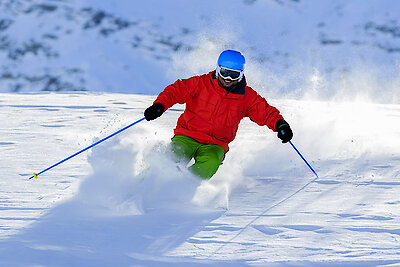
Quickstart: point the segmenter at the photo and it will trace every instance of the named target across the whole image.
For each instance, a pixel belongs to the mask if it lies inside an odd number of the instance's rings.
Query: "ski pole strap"
[[[319,178],[318,174],[316,172],[307,161],[302,155],[299,151],[290,140],[289,142],[294,149],[303,160],[311,170],[316,176],[318,178]]]
[[[145,119],[144,117],[140,119],[123,128],[104,138],[85,148],[66,158],[53,165],[38,173],[34,173],[29,179],[35,178],[37,179],[39,175],[57,166],[70,159],[87,150],[116,135],[127,129],[140,122],[144,120]]]

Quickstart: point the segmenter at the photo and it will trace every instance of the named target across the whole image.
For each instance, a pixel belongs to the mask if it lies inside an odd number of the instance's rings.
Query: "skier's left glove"
[[[145,110],[144,115],[147,121],[153,120],[161,116],[163,113],[165,109],[165,107],[160,103],[154,103],[153,105],[149,107]]]
[[[288,142],[292,139],[293,135],[293,133],[289,125],[285,120],[281,119],[277,121],[275,128],[278,133],[278,139],[279,137],[282,141],[282,143],[286,143]]]

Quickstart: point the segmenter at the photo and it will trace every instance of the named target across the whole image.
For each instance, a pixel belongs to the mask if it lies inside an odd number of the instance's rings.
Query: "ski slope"
[[[294,130],[294,143],[320,175],[318,180],[289,145],[280,143],[274,133],[245,119],[239,128],[238,135],[218,173],[209,181],[200,181],[185,170],[179,171],[168,156],[167,146],[177,119],[184,107],[176,105],[157,120],[150,122],[144,121],[115,137],[39,176],[38,180],[27,180],[30,176],[142,117],[144,109],[154,100],[155,96],[145,95],[102,93],[45,93],[41,94],[0,94],[0,148],[2,177],[0,183],[0,266],[271,266],[328,266],[347,265],[370,266],[398,266],[400,262],[400,155],[400,106],[396,104],[378,104],[362,102],[331,102],[299,100],[268,99],[271,104],[279,108]]]

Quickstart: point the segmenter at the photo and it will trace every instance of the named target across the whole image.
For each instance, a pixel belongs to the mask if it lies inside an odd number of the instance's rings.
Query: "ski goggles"
[[[223,67],[219,65],[218,65],[216,70],[219,75],[223,78],[225,79],[229,79],[233,81],[237,80],[241,80],[243,76],[243,70],[236,70]]]

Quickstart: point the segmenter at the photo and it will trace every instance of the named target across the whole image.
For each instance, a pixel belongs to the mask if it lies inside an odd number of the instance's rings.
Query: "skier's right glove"
[[[165,109],[165,107],[160,103],[154,103],[153,105],[149,107],[145,110],[144,115],[147,121],[153,120],[161,116],[163,113]]]
[[[289,125],[285,120],[281,119],[277,121],[275,128],[278,133],[278,139],[279,137],[282,141],[282,143],[286,143],[288,142],[292,139],[293,135],[293,133]]]

